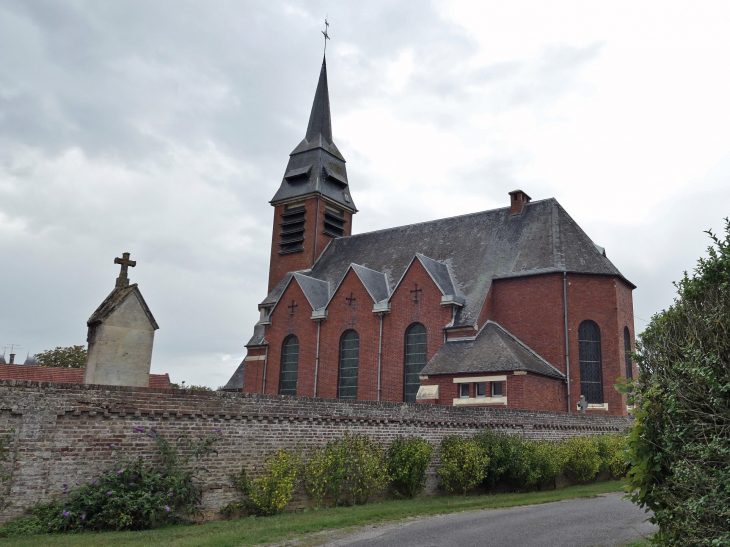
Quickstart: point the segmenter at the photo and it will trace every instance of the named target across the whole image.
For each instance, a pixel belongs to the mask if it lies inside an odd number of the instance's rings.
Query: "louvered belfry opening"
[[[324,234],[328,235],[334,238],[341,237],[343,236],[345,231],[344,227],[346,220],[341,214],[327,207],[325,211],[324,226]]]
[[[579,327],[579,348],[580,368],[581,394],[585,396],[586,400],[589,404],[603,404],[602,371],[601,343],[600,338],[600,330],[597,324],[589,319],[581,323]]]
[[[279,234],[281,238],[279,244],[281,248],[278,254],[284,254],[302,251],[303,247],[305,227],[305,217],[306,209],[303,205],[288,209],[281,215],[282,221],[280,225],[282,229]]]

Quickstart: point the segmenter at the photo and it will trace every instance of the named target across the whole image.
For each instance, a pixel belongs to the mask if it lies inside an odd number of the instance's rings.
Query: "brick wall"
[[[42,383],[0,380],[0,436],[15,428],[9,454],[13,476],[9,485],[13,505],[0,514],[0,523],[12,518],[39,501],[48,501],[62,492],[64,484],[73,485],[94,479],[100,472],[114,467],[115,454],[108,446],[113,445],[143,452],[153,444],[149,438],[135,431],[135,427],[154,427],[162,434],[172,439],[181,434],[202,435],[223,430],[218,456],[209,456],[204,463],[210,472],[203,475],[205,516],[215,518],[219,508],[237,497],[227,478],[244,466],[250,469],[278,447],[309,447],[320,445],[349,431],[367,434],[387,445],[397,435],[416,435],[437,445],[444,436],[454,434],[471,435],[483,428],[495,428],[533,439],[556,439],[618,431],[630,426],[630,418],[604,415],[597,416],[502,409],[459,408],[443,406],[359,401],[340,402],[332,400],[236,393]],[[436,455],[430,469],[426,495],[436,491]],[[290,510],[309,502],[300,494],[290,505]]]

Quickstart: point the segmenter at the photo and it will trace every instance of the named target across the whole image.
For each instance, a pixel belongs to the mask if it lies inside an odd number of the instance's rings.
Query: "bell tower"
[[[349,190],[345,160],[333,142],[325,56],[323,62],[305,137],[291,153],[280,187],[270,202],[274,209],[272,241],[268,290],[272,290],[281,280],[287,272],[307,269],[311,267],[330,241],[334,238],[351,235],[352,217],[357,211]]]

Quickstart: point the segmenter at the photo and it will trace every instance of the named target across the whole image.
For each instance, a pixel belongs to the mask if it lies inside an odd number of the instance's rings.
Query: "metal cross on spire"
[[[121,269],[119,277],[117,278],[116,285],[118,287],[129,287],[129,282],[127,274],[128,272],[128,267],[136,267],[136,261],[130,260],[130,253],[126,252],[123,254],[123,258],[115,258],[113,263],[121,265]]]
[[[326,56],[326,50],[327,40],[331,40],[328,34],[328,30],[329,24],[326,17],[325,22],[326,27],[325,30],[321,32],[324,36],[325,41],[324,44],[324,53]]]

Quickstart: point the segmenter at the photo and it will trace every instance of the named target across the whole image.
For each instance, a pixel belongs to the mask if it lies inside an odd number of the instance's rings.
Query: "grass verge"
[[[215,522],[197,526],[178,526],[142,532],[125,532],[89,533],[74,535],[40,535],[0,540],[0,547],[92,547],[113,545],[117,547],[198,547],[243,547],[291,540],[315,532],[399,521],[409,517],[426,516],[476,510],[501,508],[550,502],[579,497],[587,497],[622,490],[622,482],[610,481],[555,490],[517,494],[504,494],[462,497],[438,497],[409,500],[392,500],[353,507],[343,507],[296,513],[281,514],[269,517],[251,517],[238,520]]]

